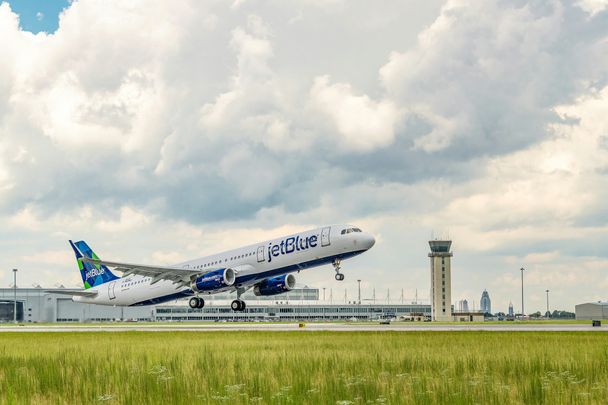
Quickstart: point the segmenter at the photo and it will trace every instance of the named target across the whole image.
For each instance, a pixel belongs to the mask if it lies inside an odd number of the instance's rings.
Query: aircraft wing
[[[132,275],[138,275],[152,278],[151,285],[163,280],[168,280],[173,282],[174,284],[189,285],[193,276],[198,276],[217,269],[218,268],[210,268],[203,271],[186,268],[166,266],[156,266],[135,264],[116,262],[90,258],[83,256],[81,260],[84,262],[111,267],[118,271],[123,272],[123,278]]]
[[[64,289],[60,290],[47,290],[44,292],[49,293],[66,295],[73,296],[95,297],[99,292],[95,290],[82,289]]]

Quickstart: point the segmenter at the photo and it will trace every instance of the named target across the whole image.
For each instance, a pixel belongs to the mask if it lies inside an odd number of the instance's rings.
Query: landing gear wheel
[[[191,309],[202,308],[204,305],[204,300],[200,299],[197,297],[192,297],[189,301],[189,305]]]
[[[244,310],[246,306],[245,302],[237,299],[238,300],[233,300],[231,304],[231,309],[234,311],[239,311],[239,312]]]
[[[341,281],[344,280],[344,274],[340,273],[340,268],[341,259],[339,258],[334,259],[334,260],[332,264],[336,272],[335,278],[337,281]]]

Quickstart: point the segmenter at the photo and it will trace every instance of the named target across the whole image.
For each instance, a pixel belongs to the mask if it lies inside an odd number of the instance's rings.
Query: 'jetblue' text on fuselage
[[[316,247],[318,243],[318,238],[315,234],[310,236],[306,237],[295,236],[297,237],[290,237],[283,240],[278,244],[269,243],[268,252],[268,262],[272,262],[272,257],[276,257],[280,255],[290,254],[296,251],[300,251]]]

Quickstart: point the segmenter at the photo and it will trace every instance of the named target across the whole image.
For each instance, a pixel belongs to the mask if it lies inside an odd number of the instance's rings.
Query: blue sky
[[[25,30],[34,33],[42,32],[53,33],[58,29],[59,13],[70,5],[71,0],[2,0],[9,3],[13,11],[19,15],[21,27]]]
[[[608,299],[608,251],[602,244],[608,236],[608,0],[425,0],[397,1],[337,0],[296,2],[249,0],[207,2],[196,0],[80,0],[69,5],[55,34],[34,36],[37,11],[50,31],[64,2],[14,2],[0,4],[0,264],[0,285],[12,283],[11,268],[18,267],[21,285],[82,285],[67,239],[86,240],[101,258],[143,263],[168,264],[330,223],[352,223],[377,236],[375,248],[343,265],[346,280],[335,282],[330,266],[297,274],[297,282],[356,295],[358,278],[365,297],[391,289],[390,297],[429,297],[428,239],[448,235],[453,241],[453,299],[479,303],[482,291],[487,288],[495,311],[520,303],[520,267],[525,267],[526,309],[544,311],[546,288],[556,308],[573,310],[577,303]]]

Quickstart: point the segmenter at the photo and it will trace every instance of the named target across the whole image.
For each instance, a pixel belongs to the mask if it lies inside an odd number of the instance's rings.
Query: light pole
[[[14,277],[14,283],[13,287],[14,291],[14,323],[17,323],[17,297],[16,299],[17,288],[16,281],[17,269],[13,269]]]
[[[549,306],[549,291],[551,291],[547,289],[546,291],[546,295],[547,307],[546,316],[547,318],[550,317]]]
[[[358,303],[360,306],[361,302],[361,280],[359,279],[357,280],[358,284]]]
[[[525,269],[523,267],[519,270],[521,270],[521,296],[522,306],[521,304],[522,310],[522,320],[524,317],[524,293],[523,278],[523,274]]]

